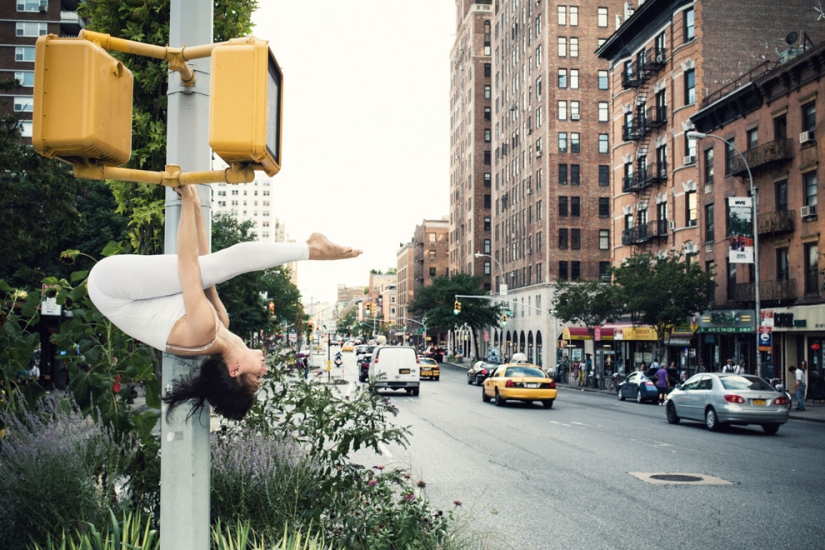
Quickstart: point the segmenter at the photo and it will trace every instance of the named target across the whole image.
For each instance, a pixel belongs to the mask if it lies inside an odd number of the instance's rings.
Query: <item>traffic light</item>
[[[283,74],[266,41],[250,37],[231,40],[226,44],[215,47],[211,55],[211,76],[209,145],[226,162],[256,163],[270,176],[275,175],[281,168],[283,93]]]
[[[371,304],[367,303],[364,307],[365,313],[368,317],[370,315],[371,311]]]
[[[501,317],[501,322],[502,326],[506,326],[507,324],[507,314],[505,313],[503,313]]]
[[[128,161],[131,155],[133,77],[131,71],[96,44],[87,40],[62,39],[52,33],[38,38],[35,47],[35,68],[32,145],[38,153],[48,158],[59,158],[75,163],[89,159],[107,166],[118,166]]]
[[[455,300],[453,313],[456,315],[460,314],[462,306],[462,305],[459,300]]]
[[[308,321],[307,329],[308,333],[312,333],[314,329],[314,325],[312,321],[310,321],[309,323]]]

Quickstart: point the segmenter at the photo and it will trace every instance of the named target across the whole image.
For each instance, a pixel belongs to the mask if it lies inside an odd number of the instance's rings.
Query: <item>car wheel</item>
[[[711,431],[720,431],[722,426],[714,409],[712,408],[708,408],[705,415],[705,419],[706,427]]]
[[[497,389],[496,389],[494,398],[496,407],[497,406],[502,407],[506,404],[506,400],[502,398],[501,397]]]
[[[484,403],[490,402],[490,398],[486,393],[484,390],[483,386],[482,388],[482,399]]]
[[[436,381],[439,381],[440,380],[440,376],[438,376],[434,377],[435,382]]]
[[[623,401],[626,399],[622,391],[622,387],[618,388],[617,393],[618,400]]]
[[[774,435],[777,433],[780,426],[779,424],[763,424],[762,427],[765,433],[769,435]]]
[[[413,388],[411,392],[412,395],[414,396],[418,396],[420,391],[420,389],[418,388]]]
[[[643,397],[640,389],[638,389],[637,392],[636,399],[637,403],[641,404],[644,403],[644,399]]]
[[[553,407],[554,401],[555,400],[551,399],[549,400],[545,400],[542,402],[544,407],[547,409],[551,409]]]
[[[666,410],[667,419],[670,424],[677,424],[680,422],[680,418],[677,413],[675,406],[672,402],[668,402]]]
[[[467,378],[467,383],[468,385],[472,385],[473,384],[473,380],[469,375]]]

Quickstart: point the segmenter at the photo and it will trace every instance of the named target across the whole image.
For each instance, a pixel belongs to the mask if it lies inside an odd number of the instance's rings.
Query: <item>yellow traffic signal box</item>
[[[71,162],[81,162],[85,159],[94,160],[108,166],[118,166],[128,161],[131,155],[133,78],[130,70],[95,43],[81,39],[62,39],[53,34],[39,37],[36,43],[32,143],[37,152],[49,158],[59,157]]]
[[[232,40],[227,44],[216,47],[211,53],[211,83],[209,143],[212,149],[226,162],[258,163],[269,176],[275,175],[281,168],[281,153],[283,94],[283,81],[282,72],[266,41],[250,37]]]

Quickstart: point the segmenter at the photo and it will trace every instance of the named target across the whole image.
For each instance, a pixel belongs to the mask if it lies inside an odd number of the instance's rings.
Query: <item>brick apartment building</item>
[[[414,271],[415,267],[414,250],[415,249],[414,242],[403,243],[396,253],[396,276],[399,324],[403,325],[403,318],[408,317],[407,309],[410,302],[415,298],[415,290]]]
[[[823,36],[823,27],[817,24],[810,0],[648,0],[626,19],[596,54],[610,62],[611,110],[611,174],[613,202],[611,225],[613,262],[617,264],[636,253],[664,254],[672,250],[686,255],[689,261],[701,261],[707,254],[701,221],[704,207],[716,202],[715,219],[721,223],[725,214],[718,192],[699,166],[713,170],[711,138],[700,144],[686,136],[693,127],[691,120],[707,98],[717,98],[732,86],[751,77],[751,68],[778,57],[775,46],[791,31],[806,31],[815,42]],[[670,359],[678,359],[690,373],[701,356],[709,367],[728,358],[745,359],[752,370],[755,361],[756,345],[752,317],[736,307],[738,321],[727,327],[704,323],[698,331],[671,342]],[[616,346],[617,359],[633,365],[654,359],[654,341],[626,339]],[[719,249],[705,260],[724,267],[725,254]],[[709,153],[711,163],[703,163],[701,157]],[[723,288],[717,291],[717,299],[727,291]],[[724,229],[715,238],[723,240]],[[721,309],[715,317],[723,318]]]
[[[467,15],[458,29],[483,29],[481,41],[470,42],[468,32],[459,32],[453,52],[453,83],[468,83],[470,76],[460,77],[462,65],[475,59],[473,93],[454,94],[452,99],[465,102],[453,109],[454,142],[463,139],[481,146],[472,174],[459,172],[452,182],[453,220],[457,210],[471,211],[470,202],[461,193],[461,183],[483,182],[485,193],[475,193],[472,204],[490,204],[490,211],[476,207],[475,223],[491,230],[474,242],[464,238],[464,255],[459,254],[456,261],[478,251],[492,256],[470,271],[470,261],[452,264],[455,271],[492,273],[491,291],[498,294],[501,283],[508,285],[508,306],[513,313],[506,327],[490,327],[480,347],[483,355],[488,346],[504,346],[505,355],[521,351],[538,364],[553,363],[560,326],[548,312],[552,305],[555,279],[595,278],[606,272],[610,261],[609,234],[610,221],[608,85],[607,76],[608,63],[592,53],[611,35],[610,20],[624,11],[620,1],[559,2],[523,0],[492,2],[491,9],[458,1]],[[473,349],[468,336],[461,346]],[[468,125],[469,117],[484,124]],[[453,162],[463,158],[454,151]],[[457,119],[466,124],[457,129]],[[469,106],[470,96],[477,101]]]
[[[706,137],[698,145],[698,162],[703,191],[700,204],[700,260],[717,274],[713,308],[702,317],[700,354],[707,365],[731,355],[746,356],[755,339],[751,326],[745,334],[717,334],[712,330],[727,323],[738,327],[742,313],[756,310],[756,275],[753,264],[731,263],[727,198],[750,196],[749,169],[758,195],[758,255],[760,312],[773,330],[769,350],[761,352],[763,376],[793,380],[786,367],[806,361],[810,367],[809,396],[815,393],[822,399],[822,370],[825,339],[825,302],[823,298],[819,240],[825,226],[825,216],[818,215],[819,155],[825,153],[823,105],[819,92],[825,93],[825,42],[815,45],[796,34],[798,42],[786,47],[781,62],[762,65],[737,87],[709,97],[692,120],[699,132],[717,136],[734,145],[742,154],[718,139]]]
[[[431,285],[434,278],[451,275],[450,246],[451,223],[446,218],[439,220],[424,220],[414,229],[413,240],[414,247],[413,254],[413,299],[418,296],[422,288]],[[423,345],[427,336],[431,337],[433,342],[440,343],[444,342],[444,334],[431,329],[420,339],[411,341]],[[407,325],[410,332],[423,326],[421,316],[405,315],[415,320]]]
[[[18,80],[21,86],[0,93],[0,115],[13,111],[21,116],[21,129],[24,143],[30,144],[32,129],[35,44],[38,37],[48,34],[54,34],[64,37],[76,37],[85,24],[76,11],[80,0],[16,0],[0,2],[0,80]]]

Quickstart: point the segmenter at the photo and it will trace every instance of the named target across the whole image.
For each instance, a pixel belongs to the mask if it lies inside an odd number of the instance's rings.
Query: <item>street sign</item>
[[[775,326],[774,323],[774,310],[761,310],[761,325],[767,327],[771,327]]]
[[[297,334],[293,332],[292,331],[289,335],[289,342],[294,343],[297,341]]]
[[[772,337],[772,328],[767,326],[759,326],[759,336],[758,347],[759,351],[771,351]]]
[[[41,315],[57,316],[61,316],[61,306],[57,304],[56,297],[46,297],[47,289],[51,288],[57,290],[61,289],[60,285],[49,285],[43,284],[41,294]]]

